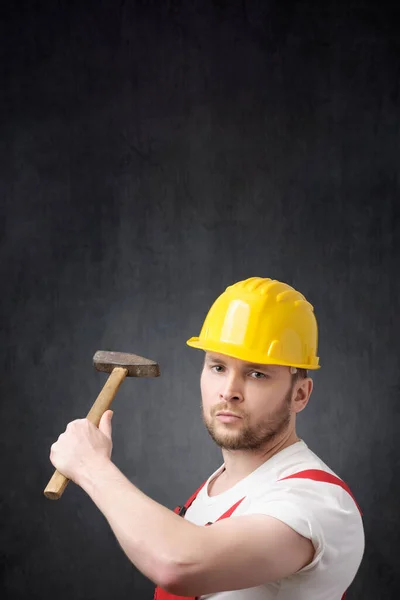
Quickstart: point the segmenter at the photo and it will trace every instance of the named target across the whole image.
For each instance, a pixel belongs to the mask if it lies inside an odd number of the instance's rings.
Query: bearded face
[[[287,368],[268,365],[257,365],[262,371],[255,370],[253,365],[248,366],[243,361],[219,355],[206,356],[201,381],[203,421],[214,442],[224,450],[259,450],[281,436],[289,428],[292,412],[292,399],[294,384]]]

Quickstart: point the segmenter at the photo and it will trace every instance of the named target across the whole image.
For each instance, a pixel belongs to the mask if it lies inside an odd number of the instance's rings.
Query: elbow
[[[182,596],[184,592],[183,593],[183,588],[182,584],[179,579],[172,573],[165,573],[165,576],[163,577],[158,585],[164,590],[170,594],[178,596]],[[187,595],[186,593],[185,591],[185,595]]]
[[[136,560],[127,551],[126,553],[132,564],[157,586],[168,592],[177,594],[176,590],[182,585],[181,580],[181,571],[176,564],[159,556],[148,556],[140,561]]]
[[[181,543],[178,548],[173,548],[169,547],[167,552],[163,552],[163,556],[157,555],[162,565],[159,573],[160,575],[158,585],[169,593],[178,596],[199,596],[199,583],[203,581],[204,569],[204,555],[203,544],[192,535],[188,544]],[[201,530],[209,528],[197,528],[202,532]]]
[[[192,569],[187,569],[188,565],[184,565],[170,562],[171,563],[165,564],[160,568],[158,585],[168,593],[179,596],[193,596],[193,585],[195,578],[193,576]],[[189,572],[191,572],[191,576],[189,576]]]
[[[173,565],[166,565],[159,571],[157,579],[157,583],[162,589],[171,594],[178,595],[183,595],[182,591],[184,586],[182,579],[179,573],[179,569]]]

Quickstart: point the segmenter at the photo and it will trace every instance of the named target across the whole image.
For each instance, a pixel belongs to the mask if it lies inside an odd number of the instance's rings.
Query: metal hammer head
[[[160,371],[158,363],[134,354],[108,351],[97,351],[93,358],[93,363],[96,369],[103,372],[111,373],[115,367],[122,367],[128,370],[127,376],[140,377],[156,377],[160,375]]]

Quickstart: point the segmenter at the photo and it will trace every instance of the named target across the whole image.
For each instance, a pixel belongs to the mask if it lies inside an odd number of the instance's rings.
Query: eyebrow
[[[252,363],[244,362],[244,368],[252,368],[256,370],[263,370],[274,371],[273,365],[268,364],[264,364]],[[205,362],[211,362],[221,364],[225,366],[226,366],[226,362],[224,360],[217,357],[211,356],[205,357]]]

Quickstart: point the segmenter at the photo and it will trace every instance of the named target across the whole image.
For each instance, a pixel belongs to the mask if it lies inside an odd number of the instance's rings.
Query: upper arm
[[[293,574],[311,562],[315,552],[312,542],[278,519],[267,515],[253,514],[219,521],[208,527],[197,527],[192,546],[182,553],[181,560],[175,565],[167,591],[180,595],[193,596],[226,590],[250,588],[283,578]]]

